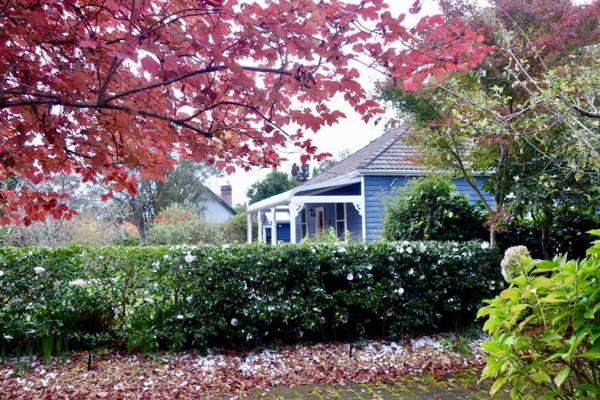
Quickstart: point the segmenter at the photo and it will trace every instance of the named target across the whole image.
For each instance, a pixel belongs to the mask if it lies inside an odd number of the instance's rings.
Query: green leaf
[[[559,293],[554,292],[540,299],[540,303],[562,303],[566,301],[565,297],[564,296],[559,294]]]
[[[588,319],[593,319],[595,318],[595,314],[600,310],[600,303],[598,303],[594,308],[590,309],[585,312],[584,317]]]
[[[550,377],[547,373],[542,371],[539,371],[534,373],[529,376],[534,382],[538,383],[542,383],[546,382],[548,383],[552,382]]]
[[[566,366],[567,367],[562,368],[559,372],[554,378],[554,382],[559,389],[568,377],[570,373],[570,367]]]
[[[502,377],[504,378],[497,379],[492,386],[490,390],[490,395],[494,396],[506,383],[508,379],[508,377]]]

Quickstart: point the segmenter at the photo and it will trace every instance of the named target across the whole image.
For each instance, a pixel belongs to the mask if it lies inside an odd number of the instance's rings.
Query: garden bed
[[[23,370],[14,358],[0,365],[0,399],[67,398],[71,399],[104,398],[114,399],[129,398],[190,398],[223,396],[230,397],[238,396],[257,389],[265,389],[277,386],[291,387],[308,384],[332,384],[376,382],[391,382],[401,377],[431,373],[439,377],[484,365],[485,356],[481,349],[481,339],[459,340],[454,335],[438,335],[395,342],[371,341],[349,344],[338,343],[290,346],[247,353],[217,352],[204,355],[195,352],[161,353],[152,356],[136,355],[114,352],[93,358],[92,369],[88,370],[87,352],[75,352],[63,363],[59,362],[50,368],[43,361],[34,359],[30,370]]]

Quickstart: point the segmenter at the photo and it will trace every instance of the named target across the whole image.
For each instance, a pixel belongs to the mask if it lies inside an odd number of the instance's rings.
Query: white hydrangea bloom
[[[521,257],[530,257],[530,254],[526,246],[514,246],[507,249],[501,262],[501,271],[503,276],[505,280],[509,283],[517,276],[522,273]]]
[[[69,285],[74,286],[84,287],[87,285],[87,281],[86,281],[82,279],[76,279],[69,282]]]

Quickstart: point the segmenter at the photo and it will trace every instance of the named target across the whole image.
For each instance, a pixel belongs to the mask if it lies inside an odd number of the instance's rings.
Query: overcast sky
[[[376,127],[373,121],[368,124],[362,121],[360,115],[354,111],[342,100],[342,99],[332,101],[332,108],[340,110],[345,113],[347,117],[334,126],[322,128],[317,134],[309,136],[321,152],[328,152],[334,155],[345,149],[356,151],[383,133],[385,122],[394,114],[390,111]],[[208,185],[216,194],[220,194],[220,186],[228,182],[233,186],[233,205],[246,204],[246,192],[253,183],[265,177],[272,169],[255,169],[249,172],[240,171],[230,175],[209,179]],[[374,93],[374,84],[377,80],[381,80],[382,76],[373,71],[358,67],[362,71],[361,83],[370,93]],[[406,12],[414,0],[387,0],[391,10],[394,15]],[[422,15],[432,15],[437,9],[433,0],[425,0]],[[289,173],[292,162],[299,162],[299,153],[285,155],[291,161],[283,165],[279,170]]]

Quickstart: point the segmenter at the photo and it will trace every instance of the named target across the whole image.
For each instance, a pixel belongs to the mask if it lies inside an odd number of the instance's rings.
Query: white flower
[[[236,318],[232,318],[230,322],[232,326],[237,326],[239,322]]]
[[[184,316],[180,314],[176,316],[176,319],[181,320],[185,319],[184,318]]]
[[[488,249],[490,246],[488,242],[482,242],[481,244],[481,248],[484,249]]]
[[[35,273],[39,275],[44,273],[45,272],[45,268],[41,267],[35,267],[34,270]]]
[[[404,288],[399,288],[394,291],[400,296],[402,296],[404,292]]]
[[[13,337],[9,335],[5,335],[3,336],[5,340],[12,340],[13,338]]]
[[[508,248],[505,252],[503,260],[501,262],[501,271],[504,278],[509,284],[514,278],[520,275],[523,271],[523,266],[521,260],[522,258],[526,259],[530,257],[530,254],[526,246],[514,246]]]
[[[413,268],[411,268],[410,270],[409,268],[408,274],[412,276],[412,274],[413,276],[415,272]]]
[[[352,272],[351,272],[349,273],[348,273],[346,278],[347,278],[348,281],[352,281],[354,278],[354,276]]]
[[[191,263],[196,260],[196,257],[190,254],[186,254],[184,258],[185,260],[188,264]]]
[[[222,249],[229,249],[231,246],[228,244],[224,244],[222,247]]]
[[[82,279],[77,279],[72,281],[71,282],[70,280],[69,285],[75,286],[84,287],[87,285],[87,281],[86,281]]]
[[[190,295],[186,297],[186,301],[189,303],[190,302],[192,302],[193,298],[193,297],[194,296]]]
[[[419,278],[420,280],[424,280],[425,279],[425,275],[422,274]]]
[[[1,277],[5,274],[4,271],[0,270],[0,277]]]

